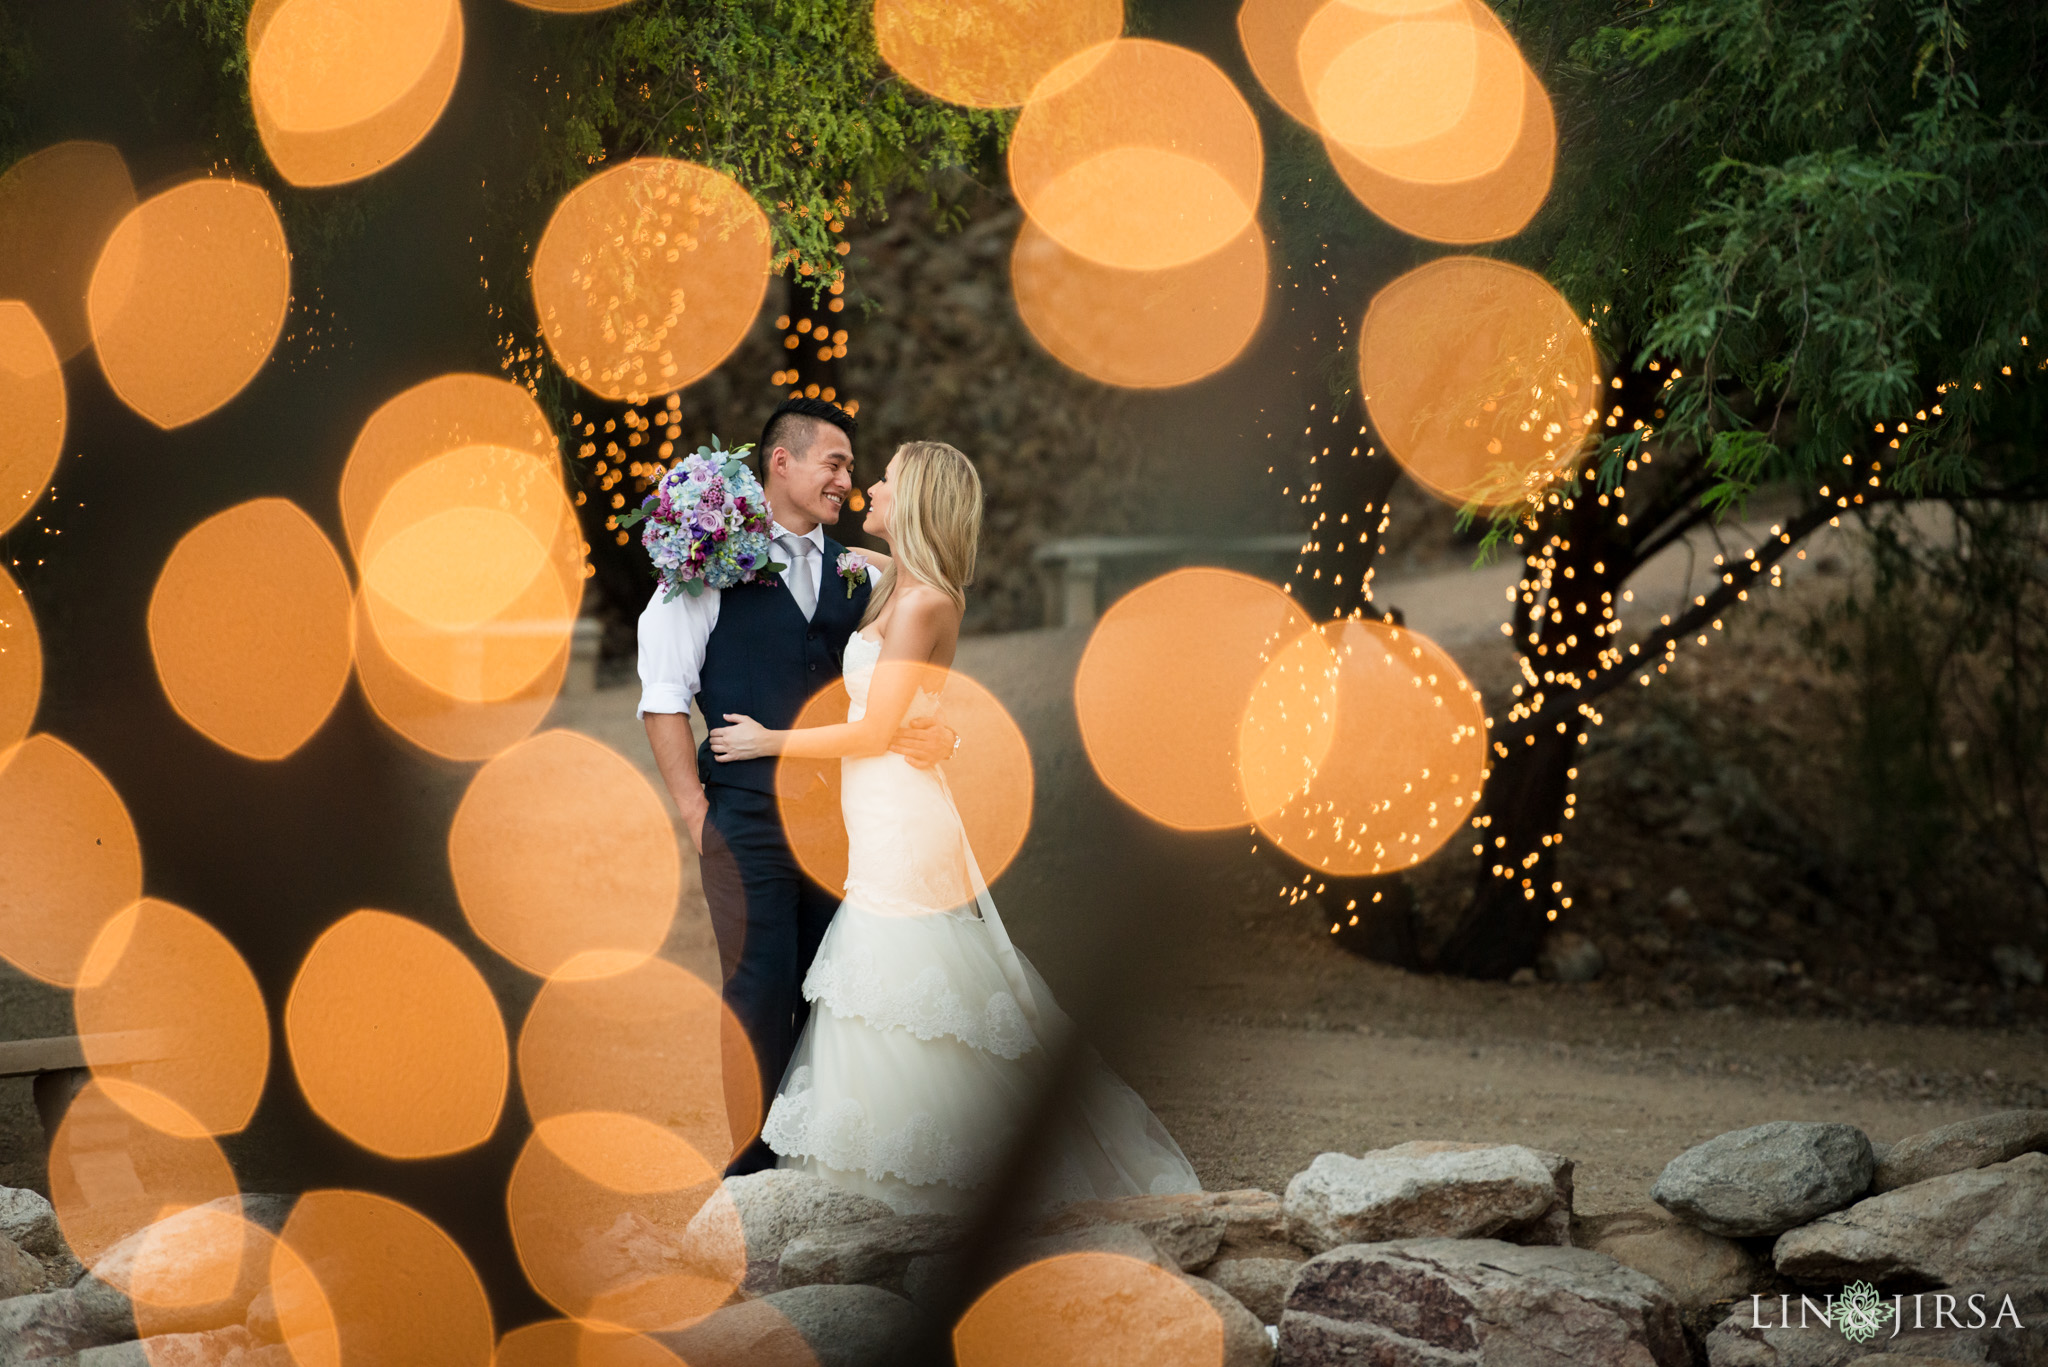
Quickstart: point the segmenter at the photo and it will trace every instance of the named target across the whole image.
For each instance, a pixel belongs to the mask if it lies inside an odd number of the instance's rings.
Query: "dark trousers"
[[[744,1117],[765,1116],[810,1011],[799,990],[840,899],[804,873],[792,853],[773,794],[715,784],[706,787],[709,806],[704,830],[703,883],[721,958],[724,1000],[746,1034],[755,1065],[755,1078],[731,1068],[726,1079],[728,1110],[738,1129]],[[755,1135],[726,1168],[729,1176],[775,1167],[777,1155]]]

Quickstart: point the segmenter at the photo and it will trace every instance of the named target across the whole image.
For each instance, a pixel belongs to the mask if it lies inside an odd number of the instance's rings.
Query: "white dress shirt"
[[[695,597],[685,592],[668,602],[661,601],[666,590],[658,585],[638,622],[638,668],[643,690],[635,716],[643,719],[649,712],[688,714],[699,686],[705,654],[719,615],[720,591],[707,588]],[[824,536],[822,526],[816,526],[802,538],[812,542],[817,554],[803,558],[786,572],[803,572],[815,563],[812,601],[818,601],[823,572]],[[792,534],[778,522],[770,525],[773,538]]]

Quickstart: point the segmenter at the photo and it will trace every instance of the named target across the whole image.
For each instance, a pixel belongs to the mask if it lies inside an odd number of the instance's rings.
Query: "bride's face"
[[[897,469],[898,458],[892,457],[881,479],[869,487],[867,494],[867,507],[863,528],[868,533],[886,541],[890,539],[888,520],[893,503],[891,480]]]

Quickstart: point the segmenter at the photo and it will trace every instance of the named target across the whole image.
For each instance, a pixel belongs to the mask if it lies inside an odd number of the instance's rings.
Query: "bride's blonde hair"
[[[954,446],[935,441],[915,441],[902,444],[895,454],[896,472],[892,480],[893,501],[888,524],[894,560],[871,596],[861,624],[863,629],[877,618],[893,594],[901,571],[943,592],[957,607],[964,610],[965,588],[973,580],[982,515],[982,488],[977,472],[966,456]]]

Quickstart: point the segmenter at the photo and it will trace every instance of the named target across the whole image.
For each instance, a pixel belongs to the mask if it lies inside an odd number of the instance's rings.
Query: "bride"
[[[887,750],[897,727],[935,712],[954,653],[980,529],[982,497],[979,476],[960,450],[923,440],[902,445],[869,493],[865,527],[892,547],[862,624],[845,647],[844,678],[851,702],[846,723],[773,732],[735,713],[709,739],[720,763],[773,755],[842,758],[842,805],[849,843],[845,893],[801,988],[813,1008],[763,1125],[762,1138],[779,1156],[778,1166],[811,1172],[904,1212],[966,1212],[1000,1170],[1052,1084],[1053,1068],[1074,1032],[1035,969],[1014,949],[983,883],[943,776]],[[1182,1151],[1141,1099],[1085,1046],[1044,1144],[1031,1156],[1036,1206],[1153,1193],[1200,1191],[1199,1181]]]

